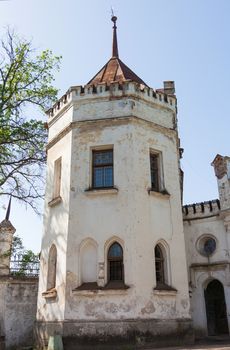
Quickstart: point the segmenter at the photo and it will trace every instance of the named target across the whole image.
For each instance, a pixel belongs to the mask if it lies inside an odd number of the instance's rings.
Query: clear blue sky
[[[20,35],[33,40],[33,46],[39,50],[50,48],[56,54],[63,56],[61,70],[56,77],[56,84],[62,94],[72,85],[84,84],[104,65],[111,55],[112,24],[110,20],[110,9],[112,5],[117,16],[119,51],[122,60],[153,88],[161,88],[164,80],[175,80],[178,100],[178,116],[181,145],[185,150],[182,165],[185,173],[184,196],[184,203],[196,202],[218,198],[215,175],[210,164],[216,154],[230,155],[229,138],[230,64],[230,0],[144,0],[140,1],[128,0],[67,0],[14,0],[4,1],[0,0],[0,31],[2,36],[7,25],[14,28]],[[36,215],[13,202],[11,220],[27,247],[39,252],[42,227],[41,220]],[[4,216],[5,210],[0,209],[0,221]],[[0,199],[0,207],[7,202]]]

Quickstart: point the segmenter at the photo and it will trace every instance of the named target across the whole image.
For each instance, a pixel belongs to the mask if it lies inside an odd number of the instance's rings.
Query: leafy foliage
[[[31,110],[31,106],[37,106],[43,111],[47,109],[57,98],[57,89],[53,87],[53,71],[59,69],[60,57],[54,56],[50,50],[43,51],[39,55],[35,55],[30,42],[18,38],[14,32],[7,31],[6,39],[1,41],[0,54],[0,195],[10,195],[29,204],[37,212],[37,199],[42,198],[44,190],[44,183],[43,172],[46,159],[45,146],[47,139],[47,132],[42,121],[35,118],[26,118],[25,111]]]
[[[23,243],[21,238],[19,236],[15,235],[14,234],[13,238],[11,250],[11,255],[22,253],[22,252],[24,249]]]
[[[14,275],[21,276],[25,276],[32,273],[33,275],[33,271],[37,268],[39,260],[39,254],[35,254],[32,250],[25,250],[22,240],[19,236],[15,235],[13,239],[11,250],[11,260],[13,264],[12,268],[12,272]]]

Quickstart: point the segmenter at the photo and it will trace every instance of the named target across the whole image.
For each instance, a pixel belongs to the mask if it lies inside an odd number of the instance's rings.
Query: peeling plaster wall
[[[29,346],[33,345],[33,327],[36,316],[37,295],[38,283],[37,279],[27,279],[2,277],[0,280],[0,336],[5,336],[5,343],[6,349],[17,349],[22,346]]]
[[[191,296],[191,309],[194,328],[197,336],[202,336],[207,335],[207,323],[205,303],[204,294],[204,290],[211,279],[217,279],[223,284],[228,318],[229,328],[230,330],[230,264],[228,238],[228,233],[225,228],[223,218],[217,214],[217,215],[196,220],[185,220],[184,225],[188,271]],[[207,235],[215,236],[217,244],[216,250],[209,258],[200,254],[199,249],[199,239]]]
[[[71,92],[68,93],[68,97],[65,104],[60,103],[60,108],[55,109],[55,111],[49,115],[48,123],[49,127],[49,141],[50,141],[72,122],[89,120],[108,119],[133,115],[154,122],[159,125],[170,128],[173,128],[176,121],[176,100],[174,97],[170,97],[168,102],[164,102],[164,94],[159,94],[155,97],[153,97],[153,89],[146,89],[141,92],[137,90],[137,84],[130,82],[123,85],[123,91],[120,90],[118,84],[115,84],[109,91],[104,89],[107,86],[103,86],[103,91],[99,93],[92,93],[92,88],[88,93],[86,88],[83,94],[80,87],[73,88]]]
[[[64,316],[65,302],[66,267],[66,249],[68,229],[69,211],[70,176],[71,142],[71,132],[64,137],[48,151],[47,158],[46,196],[45,196],[44,219],[44,228],[42,242],[42,249],[40,263],[40,273],[38,299],[37,319],[56,320],[62,320]],[[58,298],[58,302],[53,302],[53,300],[46,300],[42,295],[43,292],[47,291],[47,272],[49,251],[53,243],[56,245],[57,251],[56,284]],[[54,178],[54,161],[62,156],[61,186],[60,193],[61,201],[57,204],[51,207],[50,202],[53,198]]]
[[[187,288],[187,277],[185,265],[185,257],[177,163],[176,132],[165,130],[159,133],[159,127],[139,120],[129,120],[125,123],[107,126],[100,122],[87,124],[73,131],[72,175],[71,184],[72,190],[70,200],[69,235],[68,242],[66,308],[65,317],[69,319],[86,319],[147,318],[156,317],[161,319],[168,318],[189,317],[189,304]],[[105,291],[96,295],[86,296],[87,293],[71,292],[80,285],[79,276],[80,267],[79,250],[80,243],[89,237],[95,239],[98,245],[98,263],[105,263],[105,285],[107,281],[106,276],[107,269],[106,262],[107,247],[111,241],[117,239],[121,241],[124,251],[125,283],[130,287],[127,291],[113,292],[109,293]],[[90,156],[92,147],[114,145],[114,184],[118,189],[118,194],[91,194],[83,191],[90,187],[91,175],[91,161]],[[154,247],[158,241],[164,239],[169,247],[169,272],[171,285],[179,291],[173,295],[154,295],[153,289],[156,284],[155,280]],[[165,188],[170,193],[170,197],[148,195],[148,189],[150,185],[150,171],[149,158],[150,148],[162,152]]]

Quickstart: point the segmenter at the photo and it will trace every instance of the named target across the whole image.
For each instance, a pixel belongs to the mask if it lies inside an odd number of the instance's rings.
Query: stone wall
[[[23,277],[1,276],[0,279],[0,338],[2,341],[0,344],[0,349],[6,348],[7,349],[19,349],[24,346],[28,346],[33,345],[33,329],[36,313],[37,295],[38,279],[36,278]],[[3,344],[3,340],[5,340],[5,344]]]
[[[205,301],[205,296],[204,292],[209,282],[213,280],[217,280],[223,285],[225,297],[229,328],[230,330],[230,306],[229,269],[230,265],[228,241],[228,235],[225,228],[223,219],[221,216],[221,211],[216,204],[218,201],[211,201],[187,206],[183,208],[184,214],[184,230],[186,246],[186,252],[190,290],[191,302],[191,310],[194,328],[196,337],[202,337],[208,335],[207,321]],[[214,239],[216,243],[215,250],[209,255],[205,255],[202,248],[204,241],[209,238]],[[203,206],[204,211],[200,210]]]

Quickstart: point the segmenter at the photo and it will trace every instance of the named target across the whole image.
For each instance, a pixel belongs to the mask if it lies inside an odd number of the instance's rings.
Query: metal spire
[[[114,24],[113,29],[113,35],[112,52],[112,57],[114,57],[119,58],[118,49],[117,38],[117,34],[116,30],[117,28],[116,23],[117,19],[116,15],[115,17],[112,9],[112,15],[111,20]]]
[[[9,221],[11,206],[11,201],[12,197],[10,195],[10,197],[7,210],[5,218],[6,221]]]

